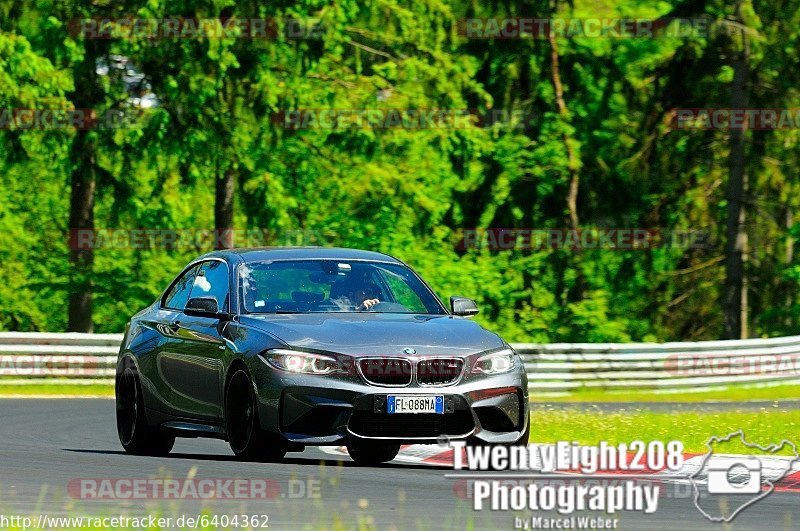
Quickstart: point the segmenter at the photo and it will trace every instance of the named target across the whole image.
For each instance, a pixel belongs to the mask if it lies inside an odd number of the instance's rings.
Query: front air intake
[[[463,369],[464,361],[460,359],[446,358],[428,359],[420,361],[417,366],[417,380],[420,385],[431,386],[439,386],[452,384],[459,379]]]
[[[384,386],[406,386],[410,384],[412,380],[412,365],[408,360],[400,358],[367,358],[359,361],[359,368],[362,376],[369,384]]]

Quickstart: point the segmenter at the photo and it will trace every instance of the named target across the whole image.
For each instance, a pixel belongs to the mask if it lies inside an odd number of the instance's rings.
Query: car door
[[[169,331],[172,335],[159,356],[159,373],[169,393],[172,409],[180,415],[190,418],[213,420],[222,419],[223,363],[229,349],[229,343],[222,337],[227,321],[214,317],[202,316],[190,316],[182,311],[169,323]],[[228,312],[230,295],[228,264],[220,259],[210,259],[200,263],[192,282],[191,291],[187,300],[198,297],[214,297],[220,312]]]
[[[152,406],[174,415],[183,416],[188,408],[180,390],[175,388],[164,376],[173,372],[172,359],[174,354],[182,350],[179,328],[183,315],[183,311],[189,299],[200,264],[195,264],[184,271],[172,284],[162,299],[152,321],[148,323],[159,335],[159,340],[153,349],[152,355],[140,360],[143,379],[154,394],[158,399],[158,403]]]

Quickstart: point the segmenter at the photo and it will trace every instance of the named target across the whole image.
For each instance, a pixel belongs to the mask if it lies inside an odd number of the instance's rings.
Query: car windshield
[[[328,260],[290,260],[254,262],[241,265],[239,271],[243,310],[248,313],[301,313],[348,312],[368,311],[382,313],[447,314],[442,305],[415,273],[403,265],[379,262]]]

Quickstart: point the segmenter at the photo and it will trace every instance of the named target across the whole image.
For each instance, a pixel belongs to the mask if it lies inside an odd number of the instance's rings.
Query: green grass
[[[599,409],[567,409],[553,410],[545,408],[532,413],[531,440],[537,442],[576,441],[583,444],[596,445],[602,440],[612,444],[629,443],[634,440],[651,441],[659,440],[664,441],[677,440],[683,442],[685,451],[703,453],[707,451],[705,443],[712,436],[723,437],[736,430],[742,429],[748,442],[755,442],[763,446],[786,439],[800,445],[800,411],[785,411],[767,408],[754,412],[687,412],[659,413],[638,409],[604,412]],[[747,453],[747,449],[730,441],[720,452]]]
[[[531,401],[538,403],[569,402],[689,402],[722,401],[771,400],[800,399],[800,384],[787,384],[768,387],[733,387],[703,391],[695,391],[689,390],[669,393],[648,391],[617,391],[590,389],[575,391],[566,395],[538,396],[535,392],[531,392]]]
[[[14,385],[4,384],[0,381],[0,398],[11,396],[73,396],[77,397],[84,396],[103,396],[114,397],[114,386],[103,384],[78,385],[72,384],[44,384]]]

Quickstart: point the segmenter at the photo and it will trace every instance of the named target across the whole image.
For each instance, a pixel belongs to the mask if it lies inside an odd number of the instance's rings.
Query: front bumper
[[[513,443],[526,431],[529,418],[527,379],[522,369],[495,376],[473,375],[462,378],[456,385],[391,387],[372,385],[355,378],[287,374],[262,367],[255,376],[261,427],[282,437],[291,443],[302,445],[333,445],[355,440],[394,443],[437,443],[445,438],[453,440],[473,438],[486,443]],[[447,406],[444,414],[386,414],[386,397],[390,395],[443,395]]]

